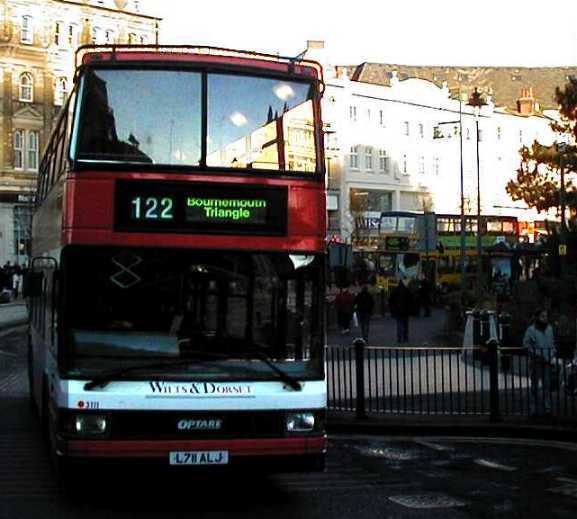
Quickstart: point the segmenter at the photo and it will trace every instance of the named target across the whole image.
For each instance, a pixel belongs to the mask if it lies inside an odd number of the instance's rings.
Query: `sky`
[[[350,2],[333,0],[237,0],[145,0],[141,2],[143,12],[162,17],[161,44],[204,44],[296,56],[305,49],[307,40],[324,40],[328,55],[334,64],[357,64],[365,61],[420,65],[553,66],[577,66],[577,2],[573,0],[357,0]]]

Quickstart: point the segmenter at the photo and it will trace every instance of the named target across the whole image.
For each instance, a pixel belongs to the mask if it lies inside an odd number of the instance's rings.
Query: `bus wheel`
[[[71,477],[70,479],[71,472],[69,466],[68,460],[64,457],[58,454],[56,442],[56,431],[54,422],[51,417],[48,409],[46,409],[47,415],[47,445],[50,463],[51,465],[57,485],[62,491],[70,486]]]
[[[35,396],[34,389],[33,361],[33,353],[31,336],[28,333],[27,354],[28,363],[27,368],[28,383],[29,395],[29,403],[32,410],[36,412],[38,411],[38,407]]]
[[[42,403],[39,409],[40,413],[40,429],[43,441],[44,441],[45,445],[49,446],[49,404],[48,383],[44,377],[42,385],[41,400]]]

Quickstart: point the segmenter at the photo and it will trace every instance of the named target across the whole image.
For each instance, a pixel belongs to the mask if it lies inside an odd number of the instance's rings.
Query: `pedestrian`
[[[339,290],[341,291],[335,296],[335,306],[337,313],[337,322],[342,334],[344,335],[350,333],[350,327],[353,311],[353,297],[349,290],[347,288]]]
[[[5,269],[2,267],[0,267],[0,291],[2,291],[7,285],[7,275]]]
[[[20,269],[15,269],[11,277],[12,290],[14,299],[17,299],[19,295],[19,291],[21,283],[21,274],[19,270]]]
[[[397,325],[397,340],[398,344],[404,344],[408,343],[409,337],[409,316],[413,313],[414,305],[413,295],[407,285],[407,281],[405,277],[400,279],[398,284],[393,290],[390,297],[389,305],[391,316],[395,318]]]
[[[430,317],[431,313],[431,301],[432,287],[431,282],[427,278],[423,273],[420,282],[419,293],[421,304],[424,309],[424,317]]]
[[[357,314],[361,330],[361,334],[366,343],[368,344],[369,336],[369,331],[370,321],[375,303],[373,297],[368,290],[368,286],[364,285],[361,290],[354,299],[354,307]]]
[[[528,351],[531,389],[530,412],[532,416],[550,415],[552,407],[551,383],[552,373],[552,364],[555,351],[553,329],[549,322],[547,310],[542,309],[535,312],[533,322],[526,330],[523,340],[523,346]]]

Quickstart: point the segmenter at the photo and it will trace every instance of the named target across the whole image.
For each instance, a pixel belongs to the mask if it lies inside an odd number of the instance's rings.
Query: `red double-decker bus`
[[[323,91],[322,70],[317,64],[260,54],[201,47],[85,47],[79,51],[74,88],[55,125],[41,162],[33,230],[33,257],[28,289],[30,310],[29,359],[31,392],[58,467],[71,460],[143,458],[173,465],[271,466],[275,469],[322,470],[326,451],[324,341],[326,204],[320,99]]]

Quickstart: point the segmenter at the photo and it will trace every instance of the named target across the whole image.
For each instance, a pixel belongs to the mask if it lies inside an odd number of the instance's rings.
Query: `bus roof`
[[[318,62],[296,58],[285,57],[251,51],[246,51],[206,46],[198,46],[176,45],[172,46],[146,45],[86,45],[78,48],[75,63],[77,69],[83,65],[107,62],[124,63],[146,62],[151,63],[195,63],[229,65],[261,69],[273,72],[288,73],[308,79],[318,79],[324,87],[322,68]]]

